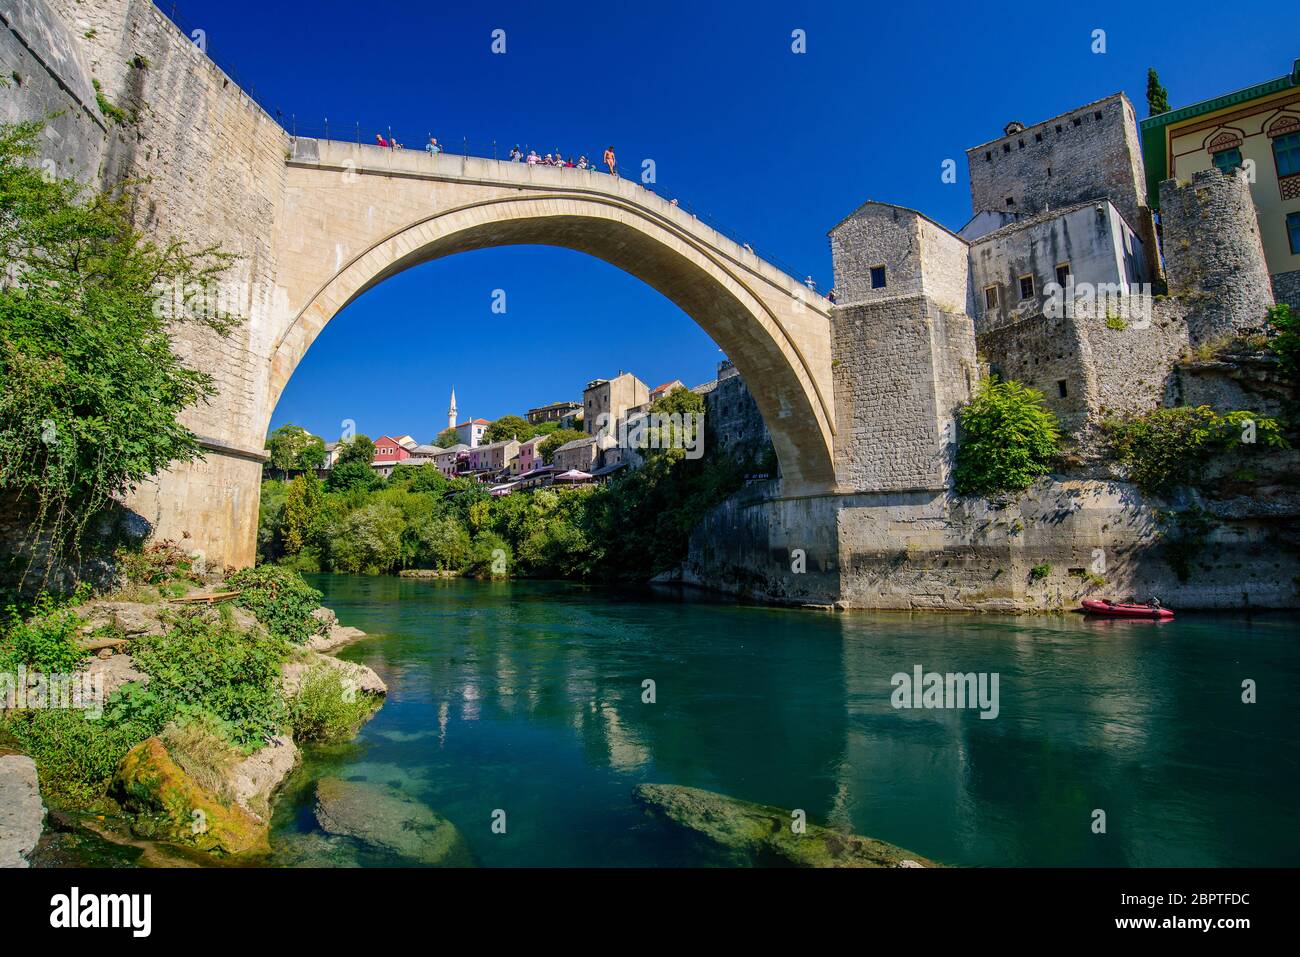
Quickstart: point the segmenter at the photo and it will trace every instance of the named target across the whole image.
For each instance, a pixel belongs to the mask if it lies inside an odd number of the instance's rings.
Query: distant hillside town
[[[504,495],[558,483],[572,485],[606,482],[619,471],[638,467],[644,461],[636,442],[625,440],[651,419],[657,401],[687,386],[677,378],[652,388],[634,374],[622,371],[611,378],[593,378],[583,389],[581,401],[558,401],[528,409],[524,416],[508,415],[492,421],[482,418],[460,419],[455,390],[451,391],[446,428],[426,444],[409,434],[385,434],[375,439],[371,468],[381,477],[387,479],[398,466],[431,466],[448,478],[469,478],[489,486],[493,495]],[[775,471],[775,460],[768,431],[751,394],[730,360],[718,364],[717,377],[688,390],[703,398],[711,453],[728,456]],[[347,442],[342,439],[325,443],[316,475],[327,479]],[[272,473],[279,471],[273,457],[266,467]],[[702,433],[690,440],[702,445]],[[754,477],[771,478],[775,474],[765,473]]]

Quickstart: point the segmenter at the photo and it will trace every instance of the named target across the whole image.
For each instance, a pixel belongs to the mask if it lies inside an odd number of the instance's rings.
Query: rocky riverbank
[[[309,739],[349,737],[381,706],[388,687],[372,669],[330,654],[366,636],[361,630],[341,625],[332,611],[319,606],[310,612],[305,641],[280,643],[269,632],[284,624],[268,614],[268,621],[224,597],[230,590],[219,584],[195,590],[179,599],[95,599],[70,610],[79,623],[75,644],[88,655],[76,677],[95,694],[96,707],[140,699],[147,712],[151,683],[174,684],[177,679],[155,649],[178,624],[177,615],[264,642],[266,648],[290,648],[268,693],[273,710],[285,715],[286,730],[266,737],[254,751],[234,749],[220,740],[176,732],[177,720],[131,747],[119,761],[99,796],[51,805],[53,826],[48,828],[37,763],[44,762],[57,777],[76,756],[43,739],[30,756],[0,752],[0,866],[85,863],[88,846],[93,859],[108,856],[149,866],[201,863],[225,858],[256,859],[268,854],[271,810],[279,789],[300,762],[300,751],[292,730],[301,726]],[[73,726],[75,735],[110,735],[87,713],[86,728]],[[22,711],[0,711],[0,719],[22,716]],[[27,712],[28,717],[48,719],[50,714]],[[88,746],[69,740],[66,749]],[[33,670],[30,682],[45,680]]]

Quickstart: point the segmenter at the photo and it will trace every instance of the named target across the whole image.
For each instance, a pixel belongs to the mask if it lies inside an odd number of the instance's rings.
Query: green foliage
[[[6,712],[0,715],[0,728],[14,737],[24,752],[35,760],[43,793],[48,801],[73,806],[84,806],[103,796],[117,766],[130,748],[154,732],[152,728],[131,722],[115,723],[106,718],[88,721],[84,712],[72,709],[37,709]]]
[[[297,477],[290,482],[286,491],[281,519],[281,540],[285,554],[295,555],[311,542],[314,530],[321,519],[324,507],[324,491],[322,483],[312,474],[308,473]]]
[[[0,628],[0,672],[12,672],[21,664],[29,669],[50,674],[69,674],[80,669],[86,655],[77,642],[81,620],[71,608],[64,607],[46,592],[37,597],[29,619],[24,620],[19,610],[11,605],[7,610],[7,620]]]
[[[1105,325],[1112,330],[1121,331],[1127,328],[1127,322],[1121,317],[1114,315],[1108,315],[1105,321]]]
[[[503,578],[509,576],[511,561],[509,544],[499,535],[491,531],[485,530],[478,533],[474,538],[470,548],[466,570],[467,574],[481,578]]]
[[[1153,68],[1149,68],[1147,75],[1147,99],[1149,116],[1154,116],[1169,111],[1170,107],[1167,90],[1161,85],[1157,71]]]
[[[153,700],[144,703],[176,716],[206,711],[224,724],[232,743],[247,752],[255,750],[281,731],[286,719],[285,705],[279,690],[280,669],[290,647],[283,638],[254,629],[246,633],[238,630],[225,616],[188,612],[168,616],[165,634],[138,638],[132,646],[137,665],[152,677],[142,697]]]
[[[1157,409],[1143,414],[1108,420],[1102,424],[1111,455],[1121,464],[1130,480],[1149,493],[1159,493],[1180,485],[1193,485],[1202,477],[1204,465],[1215,456],[1232,449],[1265,448],[1284,448],[1289,446],[1276,419],[1246,411],[1235,411],[1222,416],[1205,405]]]
[[[1030,570],[1030,580],[1034,582],[1040,581],[1046,579],[1050,574],[1052,570],[1052,566],[1047,563],[1044,563],[1033,566]]]
[[[287,642],[300,645],[322,630],[323,623],[311,614],[320,606],[321,593],[307,584],[298,573],[286,568],[272,565],[264,565],[241,570],[228,577],[227,585],[242,590],[236,602],[254,614],[273,636]]]
[[[402,535],[405,525],[401,510],[389,504],[371,503],[349,512],[331,524],[326,533],[326,549],[331,566],[338,571],[353,573],[387,573],[397,567],[401,555]]]
[[[230,743],[230,731],[224,723],[208,712],[198,712],[181,718],[168,724],[159,735],[169,755],[200,787],[229,804],[235,799],[229,788],[229,773],[245,756]]]
[[[198,324],[226,336],[237,320],[209,309],[197,310],[231,259],[214,247],[195,250],[180,242],[159,246],[146,241],[130,224],[128,195],[88,195],[74,180],[46,179],[34,165],[39,124],[0,125],[0,277],[0,425],[0,490],[32,502],[32,540],[48,535],[54,544],[50,564],[79,539],[90,519],[121,494],[173,464],[201,457],[197,437],[177,421],[178,412],[214,394],[212,377],[186,366],[172,350],[171,335],[178,325]],[[156,308],[159,287],[178,290],[170,308]]]
[[[335,742],[350,739],[378,705],[374,696],[358,691],[347,683],[338,669],[324,665],[317,665],[307,672],[296,695],[289,703],[290,719],[294,737],[299,742]]]
[[[358,433],[353,438],[342,445],[336,461],[336,466],[358,462],[370,467],[375,455],[375,446],[373,442],[368,436]]]
[[[488,443],[507,440],[513,438],[524,441],[536,434],[535,428],[525,419],[516,415],[506,415],[496,420],[489,425],[485,433],[484,441]]]
[[[1294,385],[1300,380],[1300,315],[1296,315],[1286,303],[1280,303],[1268,309],[1268,321],[1272,334],[1269,340],[1269,348],[1278,358],[1283,369]]]
[[[332,492],[369,491],[380,486],[383,480],[368,463],[354,459],[349,461],[337,463],[329,472],[327,483],[328,490]]]
[[[266,442],[266,447],[269,453],[268,467],[278,471],[284,476],[291,471],[313,470],[321,466],[325,458],[325,442],[299,426],[286,423],[271,433]]]
[[[92,85],[95,92],[96,100],[99,110],[105,117],[118,124],[125,124],[128,119],[127,112],[111,103],[103,93],[101,82],[97,78],[92,80]]]
[[[174,583],[200,583],[201,579],[195,571],[192,560],[176,542],[168,540],[150,542],[137,549],[120,549],[115,553],[114,560],[119,572],[129,584],[159,586]]]
[[[1043,394],[1016,382],[991,379],[981,384],[972,400],[959,413],[960,437],[956,457],[955,482],[957,493],[989,495],[1024,490],[1037,478],[1048,473],[1059,451],[1060,432],[1056,416],[1045,406]]]
[[[457,444],[460,442],[458,431],[453,427],[449,427],[438,434],[433,444],[445,449]]]

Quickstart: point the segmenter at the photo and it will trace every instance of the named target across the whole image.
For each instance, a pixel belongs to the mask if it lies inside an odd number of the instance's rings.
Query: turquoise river
[[[349,745],[310,748],[275,811],[273,864],[363,865],[404,863],[318,831],[312,812],[312,783],[331,775],[396,789],[456,823],[480,866],[646,866],[708,864],[697,846],[635,805],[631,789],[640,782],[689,785],[756,802],[806,811],[809,820],[876,838],[950,865],[1300,865],[1296,795],[1300,790],[1300,622],[1292,615],[1181,615],[1172,623],[1090,621],[1076,615],[1041,617],[822,612],[745,606],[672,590],[614,593],[559,583],[408,580],[384,577],[313,576],[340,620],[371,635],[340,653],[375,669],[391,689],[385,706]],[[984,720],[975,709],[896,709],[892,677],[922,671],[997,674],[998,715]],[[1093,833],[1094,811],[1105,811],[1106,833]],[[1242,701],[1246,681],[1254,682],[1257,704]],[[505,834],[491,827],[497,811],[505,811]]]

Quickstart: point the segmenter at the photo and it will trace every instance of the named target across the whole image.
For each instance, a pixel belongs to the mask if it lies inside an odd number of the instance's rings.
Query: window
[[[991,151],[986,151],[986,161],[991,161],[991,157],[992,157]]]
[[[1006,206],[1011,207],[1015,205],[1015,200],[1011,197],[1006,197]]]
[[[1025,140],[1024,142],[1023,138],[1018,140],[1018,148],[1023,149],[1025,145]]]
[[[1290,248],[1292,254],[1300,254],[1300,212],[1295,212],[1287,214],[1287,226]]]
[[[1099,121],[1103,119],[1103,115],[1100,111],[1094,112],[1094,118]]]
[[[885,265],[871,267],[870,272],[871,288],[877,289],[886,287],[886,274]]]
[[[1273,142],[1273,151],[1279,177],[1300,174],[1300,131],[1282,136],[1274,137]]]
[[[986,308],[990,310],[998,308],[998,290],[997,286],[990,286],[985,288],[985,296]]]
[[[1056,275],[1057,283],[1064,288],[1068,283],[1070,278],[1071,272],[1069,263],[1063,263],[1056,266]]]
[[[1036,132],[1035,135],[1035,141],[1041,143],[1043,139],[1042,132]]]
[[[1074,127],[1080,127],[1082,122],[1081,118],[1075,117],[1072,121]]]
[[[1032,275],[1026,275],[1019,278],[1021,300],[1026,300],[1034,297],[1034,279]]]
[[[1058,134],[1062,133],[1063,129],[1062,125],[1057,124],[1055,127],[1055,132]]]
[[[1064,398],[1068,396],[1067,386],[1067,381],[1066,379],[1057,380],[1058,397]]]
[[[1003,143],[1003,149],[1004,153],[1010,153],[1011,148],[1009,143]]]
[[[1212,153],[1212,164],[1222,172],[1229,173],[1242,165],[1241,153],[1239,148],[1231,148]]]

